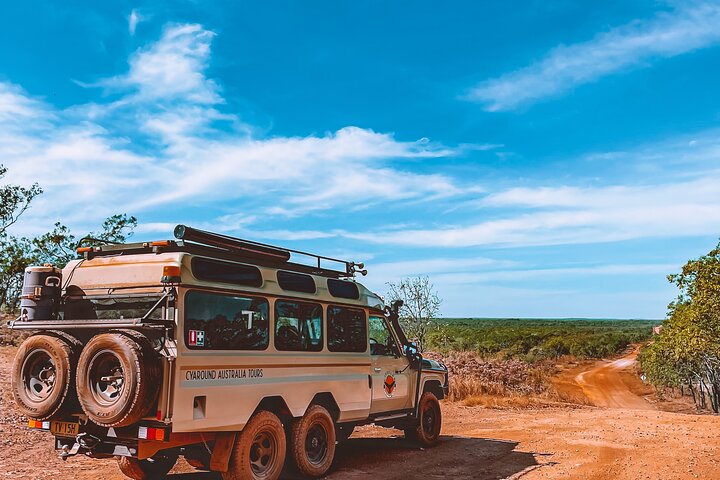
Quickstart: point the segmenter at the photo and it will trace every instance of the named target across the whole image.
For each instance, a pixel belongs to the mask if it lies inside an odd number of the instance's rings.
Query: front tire
[[[442,423],[442,415],[439,402],[436,396],[431,392],[425,392],[421,397],[418,410],[419,421],[411,427],[405,429],[405,434],[406,438],[413,440],[424,446],[431,446],[437,443],[440,434]]]
[[[268,411],[259,411],[250,420],[239,434],[235,442],[228,466],[228,471],[222,473],[223,480],[277,480],[282,472],[286,453],[286,441],[285,432],[282,424],[276,415]]]
[[[126,476],[135,480],[148,480],[165,478],[177,461],[178,455],[164,455],[160,453],[151,458],[141,460],[131,457],[118,457],[118,465],[122,473]]]
[[[322,476],[331,468],[334,457],[336,437],[334,421],[328,411],[322,405],[311,405],[303,417],[293,422],[290,431],[290,438],[291,458],[293,465],[302,475],[315,478]]]

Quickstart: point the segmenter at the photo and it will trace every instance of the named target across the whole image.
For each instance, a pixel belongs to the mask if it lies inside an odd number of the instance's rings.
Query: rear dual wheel
[[[303,417],[293,422],[290,429],[290,451],[292,464],[302,475],[315,478],[322,476],[331,468],[334,457],[336,442],[336,431],[334,422],[328,410],[320,405],[311,405]]]
[[[223,480],[277,480],[282,472],[286,453],[286,437],[282,423],[276,415],[268,411],[260,411],[253,416],[238,435],[230,458],[227,472],[223,472],[222,476]]]

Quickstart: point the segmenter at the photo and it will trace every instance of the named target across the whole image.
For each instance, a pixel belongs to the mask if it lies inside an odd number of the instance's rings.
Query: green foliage
[[[597,320],[575,319],[550,320],[546,319],[444,319],[444,323],[428,334],[427,349],[447,353],[451,351],[473,351],[483,358],[491,358],[495,357],[531,361],[556,358],[567,354],[582,358],[606,358],[620,353],[630,344],[644,342],[651,336],[652,328],[657,322],[650,320]]]
[[[706,255],[697,259],[688,261],[683,267],[681,273],[668,276],[668,280],[676,285],[680,291],[676,300],[669,305],[668,317],[663,324],[663,330],[653,343],[642,350],[640,358],[642,367],[648,379],[658,387],[669,387],[688,386],[699,408],[708,408],[707,399],[711,400],[709,406],[716,413],[720,413],[720,243]]]

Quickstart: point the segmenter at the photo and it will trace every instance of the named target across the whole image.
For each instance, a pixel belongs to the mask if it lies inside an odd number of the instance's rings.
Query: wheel
[[[118,465],[122,473],[128,477],[137,480],[145,480],[165,478],[177,461],[178,455],[164,455],[160,453],[148,459],[141,460],[131,457],[118,457]]]
[[[12,373],[12,393],[21,412],[28,417],[37,420],[47,420],[65,413],[73,402],[75,387],[74,377],[77,354],[76,340],[72,337],[60,338],[56,336],[40,334],[30,337],[23,342],[15,357]]]
[[[436,443],[440,434],[442,422],[442,416],[439,402],[434,394],[430,392],[425,392],[421,397],[418,411],[419,421],[416,425],[405,429],[405,437],[414,440],[425,446],[431,446]]]
[[[250,420],[239,434],[235,442],[229,462],[228,471],[222,474],[223,480],[277,480],[280,476],[284,465],[286,450],[286,441],[285,432],[282,424],[276,415],[268,411],[259,411]]]
[[[342,424],[336,424],[335,433],[336,431],[336,442],[342,442],[347,441],[352,434],[354,430],[355,425],[351,423],[344,423]]]
[[[311,405],[303,417],[293,422],[290,431],[290,452],[293,466],[303,475],[311,477],[319,477],[325,474],[330,468],[334,459],[336,438],[334,421],[328,411],[322,405]]]
[[[158,386],[161,379],[161,369],[159,359],[149,342],[135,332],[131,335],[120,332],[111,332],[97,335],[88,342],[79,359],[76,382],[78,397],[83,410],[91,421],[99,425],[110,427],[128,426],[135,423],[147,415],[155,403],[159,392]]]

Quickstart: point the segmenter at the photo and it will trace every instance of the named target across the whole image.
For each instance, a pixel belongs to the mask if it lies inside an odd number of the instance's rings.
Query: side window
[[[392,335],[383,317],[377,316],[370,316],[369,324],[370,334],[370,351],[371,355],[376,355],[395,356],[397,352],[396,344]]]
[[[365,352],[367,348],[367,329],[365,312],[363,310],[336,306],[328,306],[328,349],[333,352]]]
[[[185,296],[184,311],[185,318],[184,325],[185,345],[191,349],[220,350],[263,350],[267,348],[269,341],[269,305],[265,298],[233,296],[199,291],[191,291]]]
[[[275,301],[275,346],[278,350],[291,351],[319,351],[323,349],[322,334],[322,307],[318,304],[301,302]]]

